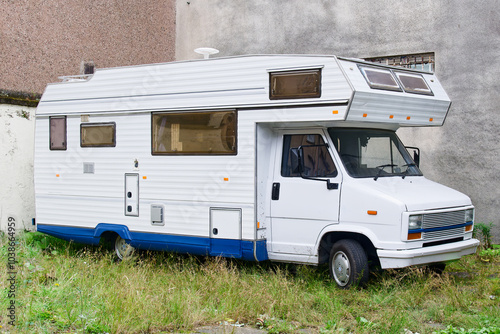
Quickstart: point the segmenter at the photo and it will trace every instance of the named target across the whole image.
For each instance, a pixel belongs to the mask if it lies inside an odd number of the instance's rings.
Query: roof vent
[[[219,53],[219,50],[212,48],[206,47],[202,47],[194,50],[195,52],[204,56],[204,59],[208,59],[210,55]]]

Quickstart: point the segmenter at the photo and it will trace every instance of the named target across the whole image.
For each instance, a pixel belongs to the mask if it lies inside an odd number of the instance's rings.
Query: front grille
[[[422,227],[424,230],[429,229],[442,228],[457,225],[461,225],[465,223],[465,210],[461,210],[459,211],[455,211],[438,213],[424,214],[423,219],[423,225]],[[461,226],[461,227],[433,231],[423,232],[422,239],[425,240],[437,239],[454,238],[460,237],[464,236],[465,232],[465,227]]]
[[[425,229],[441,227],[464,224],[465,222],[465,210],[459,210],[461,211],[456,211],[437,213],[425,214],[423,217],[423,229]]]

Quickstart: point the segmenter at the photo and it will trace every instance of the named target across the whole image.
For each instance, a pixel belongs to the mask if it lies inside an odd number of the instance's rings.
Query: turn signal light
[[[465,227],[465,232],[469,232],[473,230],[472,229],[473,225],[469,225]]]
[[[408,240],[417,240],[422,238],[422,233],[420,232],[416,233],[409,233],[408,236]]]

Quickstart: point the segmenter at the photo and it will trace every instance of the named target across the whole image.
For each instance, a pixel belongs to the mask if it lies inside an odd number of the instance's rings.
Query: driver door
[[[270,251],[274,253],[281,253],[311,256],[315,254],[315,245],[321,231],[325,226],[338,223],[340,194],[342,179],[331,154],[331,149],[326,146],[327,138],[321,129],[304,131],[281,131],[278,136],[273,178],[271,208],[271,238]],[[301,146],[308,148],[304,150],[304,169],[301,176],[299,172],[293,171],[290,150]],[[327,189],[327,179],[335,185],[336,189]]]

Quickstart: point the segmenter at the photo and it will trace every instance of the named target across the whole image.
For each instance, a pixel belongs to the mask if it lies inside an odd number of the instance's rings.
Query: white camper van
[[[475,252],[479,242],[472,238],[474,208],[466,195],[426,179],[418,168],[418,148],[406,149],[395,133],[399,127],[442,126],[450,106],[450,100],[435,76],[430,73],[378,65],[334,56],[292,55],[256,55],[101,69],[91,76],[71,77],[47,87],[36,112],[35,176],[37,230],[63,239],[95,245],[103,238],[113,240],[118,257],[126,257],[133,248],[160,250],[261,261],[268,260],[318,265],[328,263],[332,277],[341,288],[367,281],[370,265],[394,268],[425,264],[440,264]]]

